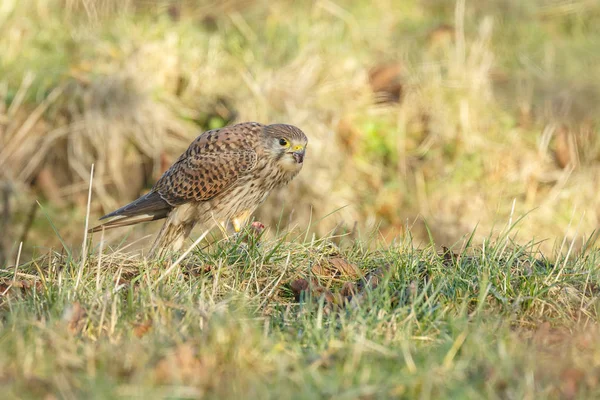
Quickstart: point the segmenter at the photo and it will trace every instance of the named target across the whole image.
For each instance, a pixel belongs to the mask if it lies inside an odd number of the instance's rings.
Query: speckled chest
[[[269,194],[272,190],[287,184],[297,174],[281,171],[274,161],[262,159],[253,170],[241,176],[236,183],[229,189],[214,199],[210,201],[212,209],[218,212],[221,207],[224,213],[223,218],[232,218],[239,215],[253,212],[261,203],[265,201]]]

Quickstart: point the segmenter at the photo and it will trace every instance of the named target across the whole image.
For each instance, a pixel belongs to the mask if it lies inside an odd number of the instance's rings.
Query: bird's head
[[[304,160],[308,140],[305,134],[298,128],[292,125],[280,124],[273,124],[265,127],[264,132],[268,151],[282,169],[289,172],[298,172],[302,167]]]

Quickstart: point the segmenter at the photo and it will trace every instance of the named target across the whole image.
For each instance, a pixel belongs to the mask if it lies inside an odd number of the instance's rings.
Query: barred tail
[[[158,234],[149,252],[148,256],[149,258],[160,259],[170,254],[181,250],[185,240],[189,235],[194,226],[194,222],[185,222],[175,221],[174,215],[170,215],[166,220]]]

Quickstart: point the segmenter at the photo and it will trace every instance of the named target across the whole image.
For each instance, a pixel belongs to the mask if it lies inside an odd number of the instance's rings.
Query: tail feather
[[[100,218],[100,220],[118,216],[135,216],[145,214],[149,214],[153,215],[159,213],[165,212],[165,215],[174,207],[164,200],[158,192],[151,192],[118,209]]]
[[[167,214],[162,215],[159,214],[155,215],[138,215],[129,217],[125,216],[118,218],[112,220],[97,226],[88,230],[88,233],[90,233],[121,227],[133,225],[143,222],[147,222],[160,219],[165,218]]]
[[[122,207],[100,218],[101,220],[113,217],[115,218],[91,229],[87,232],[96,232],[108,229],[132,225],[144,222],[167,218],[156,238],[149,253],[149,257],[158,259],[163,258],[170,253],[179,251],[195,225],[196,219],[185,215],[190,209],[175,208],[167,202],[156,192],[151,192]]]
[[[151,192],[122,207],[100,218],[101,220],[113,217],[119,217],[91,229],[87,232],[97,232],[106,229],[110,229],[125,226],[133,225],[138,223],[156,220],[164,218],[169,214],[173,207],[162,198],[158,192]]]

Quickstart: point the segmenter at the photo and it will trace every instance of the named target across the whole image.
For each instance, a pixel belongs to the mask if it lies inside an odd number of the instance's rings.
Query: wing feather
[[[121,208],[102,217],[101,219],[115,218],[89,230],[91,232],[165,218],[174,207],[193,201],[204,201],[209,200],[231,187],[242,175],[250,171],[256,166],[258,156],[255,150],[259,142],[261,133],[264,126],[253,121],[206,132],[200,135],[156,183],[150,192]]]
[[[262,125],[254,123],[247,123],[212,131],[205,132],[194,141],[187,150],[163,175],[151,190],[160,194],[163,199],[173,206],[179,205],[192,201],[204,201],[209,200],[231,187],[242,175],[252,170],[256,165],[258,156],[255,150]]]

